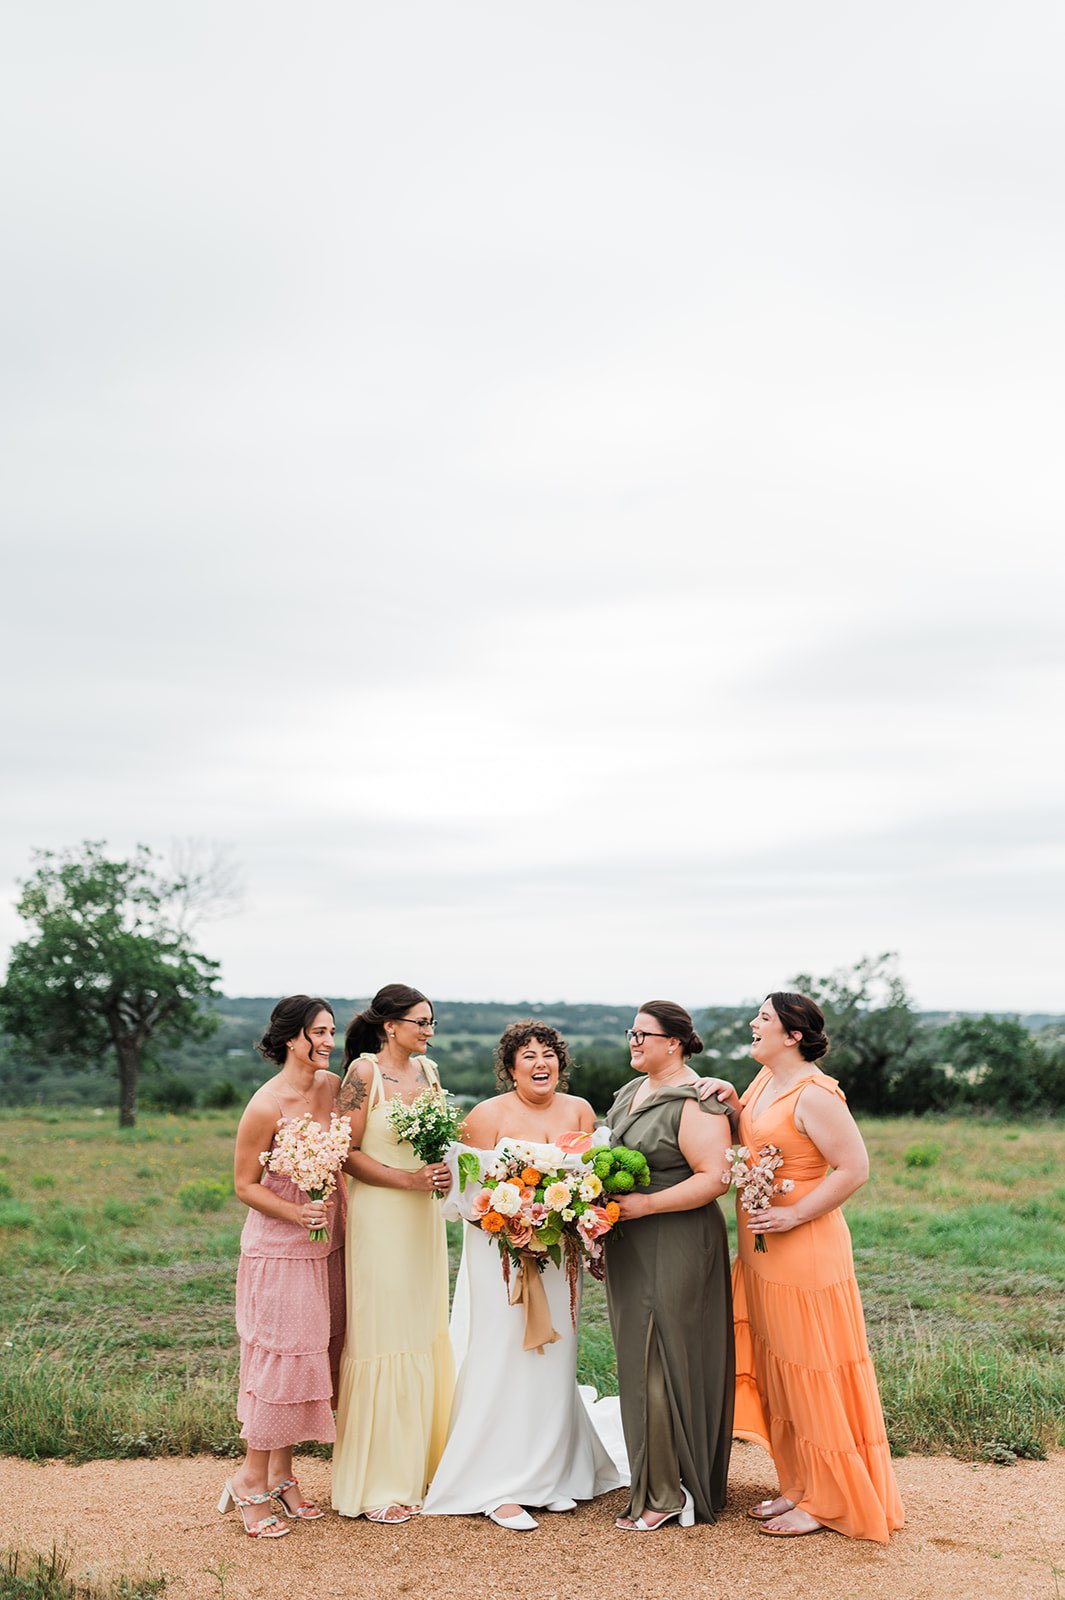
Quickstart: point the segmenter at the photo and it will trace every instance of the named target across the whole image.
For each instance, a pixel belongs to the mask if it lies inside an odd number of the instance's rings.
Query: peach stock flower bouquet
[[[281,1117],[271,1149],[260,1154],[260,1161],[265,1168],[288,1179],[311,1200],[320,1201],[331,1195],[336,1187],[338,1173],[348,1154],[351,1136],[350,1120],[333,1111],[327,1129],[309,1115],[293,1118]],[[328,1228],[310,1230],[309,1238],[313,1243],[329,1239]]]
[[[728,1168],[723,1175],[723,1181],[733,1183],[736,1187],[741,1208],[750,1216],[770,1209],[773,1195],[790,1193],[795,1186],[791,1179],[776,1180],[776,1174],[785,1161],[779,1147],[768,1143],[759,1150],[756,1158],[746,1146],[734,1146],[727,1152]],[[764,1235],[760,1233],[755,1236],[754,1250],[764,1253],[768,1250]]]

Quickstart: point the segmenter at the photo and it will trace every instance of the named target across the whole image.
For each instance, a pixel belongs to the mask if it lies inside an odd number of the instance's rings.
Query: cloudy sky
[[[11,903],[35,847],[215,840],[241,868],[242,910],[201,930],[229,993],[365,993],[397,977],[442,998],[742,1001],[788,980],[893,949],[921,1006],[1065,1010],[1063,389],[1062,10],[1056,3],[820,3],[438,0],[382,5],[38,0],[6,12],[2,75],[0,496],[4,536],[0,955],[22,933]]]

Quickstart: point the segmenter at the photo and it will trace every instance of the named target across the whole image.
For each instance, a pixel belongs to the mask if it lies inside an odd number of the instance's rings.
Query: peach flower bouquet
[[[308,1114],[295,1118],[281,1118],[271,1148],[259,1155],[263,1167],[288,1179],[311,1200],[319,1201],[329,1197],[336,1188],[339,1171],[348,1154],[351,1137],[350,1119],[333,1112],[326,1128]],[[310,1230],[308,1237],[313,1243],[329,1239],[328,1228]]]

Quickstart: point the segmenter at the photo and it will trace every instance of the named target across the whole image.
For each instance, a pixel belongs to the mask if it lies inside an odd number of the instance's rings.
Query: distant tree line
[[[892,1115],[971,1111],[1010,1116],[1065,1112],[1065,1018],[1042,1018],[1037,1029],[1012,1016],[949,1016],[916,1012],[890,958],[880,958],[824,979],[799,974],[793,985],[813,995],[824,1008],[832,1048],[822,1067],[840,1081],[856,1114]],[[575,1060],[570,1087],[603,1113],[630,1072],[624,1034],[638,1002],[628,1007],[440,1002],[436,1007],[439,1028],[431,1048],[448,1089],[471,1102],[494,1092],[493,1046],[506,1024],[521,1015],[542,1016],[568,1039]],[[141,1105],[178,1112],[201,1107],[239,1107],[270,1071],[253,1049],[277,997],[219,997],[212,1003],[217,1021],[212,1035],[148,1048],[140,1081]],[[116,1105],[115,1075],[102,1053],[29,1056],[9,1038],[0,1038],[0,1086],[5,1104]],[[694,1016],[707,1050],[693,1061],[697,1070],[728,1078],[742,1090],[759,1070],[749,1054],[751,1005],[699,1009]],[[340,1030],[368,997],[333,999]]]
[[[0,995],[0,1087],[6,1104],[118,1106],[121,1123],[132,1124],[138,1102],[177,1113],[203,1107],[238,1107],[270,1071],[254,1050],[277,996],[228,998],[216,991],[218,965],[194,948],[191,935],[196,919],[221,892],[212,866],[165,870],[145,846],[127,860],[113,860],[100,843],[88,842],[77,850],[38,853],[36,871],[22,886],[17,908],[31,932],[13,951]],[[824,1011],[832,1047],[823,1068],[839,1080],[854,1111],[877,1115],[970,1111],[1009,1115],[1065,1112],[1065,1018],[928,1014],[916,1012],[893,955],[881,955],[825,977],[799,973],[786,985],[815,997]],[[604,1113],[631,1071],[624,1034],[637,1006],[550,1003],[438,1002],[432,1054],[450,1091],[472,1102],[494,1092],[493,1047],[504,1027],[520,1015],[540,1017],[564,1033],[574,1061],[570,1087]],[[707,1007],[694,1016],[706,1048],[695,1068],[746,1087],[758,1069],[750,1054],[749,1018],[761,996],[743,1007]],[[367,997],[333,1000],[340,1031]]]

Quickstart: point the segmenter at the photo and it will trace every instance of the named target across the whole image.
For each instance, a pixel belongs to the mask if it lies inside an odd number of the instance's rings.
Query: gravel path
[[[246,1539],[235,1513],[221,1519],[214,1509],[228,1465],[209,1458],[38,1465],[0,1458],[4,1547],[48,1551],[54,1542],[72,1556],[71,1573],[98,1578],[151,1571],[168,1575],[167,1600],[397,1600],[695,1600],[948,1600],[975,1595],[1022,1600],[1061,1600],[1065,1593],[1065,1456],[1004,1468],[913,1456],[895,1463],[909,1522],[887,1549],[826,1534],[789,1542],[767,1540],[743,1510],[776,1489],[766,1455],[755,1446],[737,1444],[733,1454],[730,1507],[717,1525],[644,1536],[614,1532],[611,1522],[625,1498],[620,1490],[570,1515],[544,1516],[538,1532],[508,1533],[479,1518],[416,1519],[395,1529],[329,1516],[275,1543]],[[304,1490],[328,1505],[328,1464],[309,1458],[298,1464]]]

